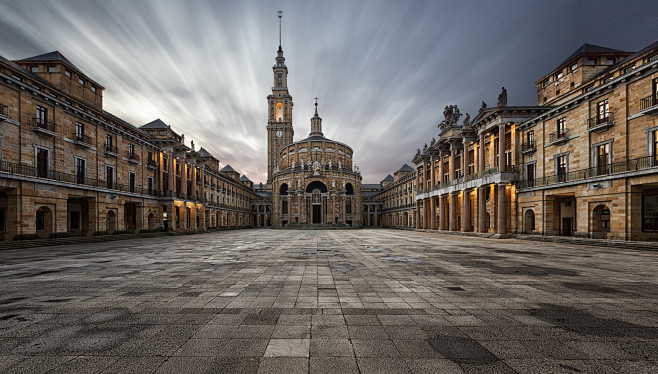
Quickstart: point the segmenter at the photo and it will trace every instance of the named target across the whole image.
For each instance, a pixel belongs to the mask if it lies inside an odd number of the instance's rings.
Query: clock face
[[[276,132],[276,136],[279,137],[283,136],[282,135],[282,131],[280,130]]]

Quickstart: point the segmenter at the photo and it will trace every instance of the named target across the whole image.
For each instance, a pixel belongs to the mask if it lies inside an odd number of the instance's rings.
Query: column
[[[464,190],[462,200],[462,232],[471,232],[470,217],[470,190]]]
[[[498,204],[497,213],[497,234],[507,234],[507,223],[506,190],[506,186],[503,182],[497,185]]]
[[[292,200],[293,195],[289,194],[287,199],[288,209],[287,208],[288,216],[288,223],[293,223],[294,218]]]
[[[191,172],[192,176],[191,191],[187,191],[193,200],[196,196],[196,184],[197,180],[196,171],[196,162],[195,162],[190,165],[190,166],[192,170]]]
[[[478,199],[478,232],[483,233],[487,233],[486,220],[486,192],[487,186],[479,187],[477,195]]]
[[[450,196],[450,208],[449,206],[450,212],[449,227],[450,231],[456,231],[457,229],[457,211],[456,207],[458,199],[457,200],[457,195],[456,193],[452,193],[448,196]]]
[[[449,172],[449,176],[448,180],[451,181],[454,179],[455,171],[455,163],[456,147],[451,142],[450,147],[450,151]]]
[[[485,134],[481,132],[480,136],[479,149],[480,158],[479,156],[479,172],[481,173],[485,171],[485,164],[486,166],[485,157]]]
[[[444,172],[445,174],[444,168],[443,155],[444,154],[440,153],[439,160],[439,182],[442,183],[443,179],[442,180]]]
[[[435,188],[434,187],[436,183],[435,171],[434,164],[434,158],[432,155],[430,158],[430,172],[431,184],[431,188]]]
[[[499,127],[499,141],[498,139],[499,146],[499,150],[498,148],[499,154],[499,172],[503,172],[506,170],[505,149],[505,124],[500,124]]]
[[[366,205],[367,211],[367,226],[370,226],[371,221],[370,216],[370,205],[368,204]]]
[[[430,197],[430,230],[436,230],[436,208],[434,204],[434,197]],[[434,173],[431,174],[434,175]],[[431,184],[434,185],[434,183]]]
[[[443,196],[439,196],[439,230],[445,230],[446,225],[445,224],[445,197]]]
[[[198,168],[200,169],[200,174],[199,176],[201,180],[200,187],[199,197],[203,199],[205,196],[205,180],[204,165],[202,165]]]
[[[466,176],[468,175],[468,154],[469,156],[468,147],[468,143],[466,139],[467,138],[463,138],[463,152],[462,156],[463,166],[462,171],[463,169],[463,175]]]
[[[378,207],[379,206],[375,205],[375,210],[374,223],[375,227],[377,227],[379,226],[378,217]]]
[[[187,189],[187,164],[182,160],[180,160],[181,164],[181,189],[179,192],[184,195],[188,194]]]
[[[420,219],[420,202],[418,199],[416,202],[416,218],[415,227],[417,230],[421,227],[419,225]]]
[[[168,184],[166,187],[169,192],[173,194],[175,183],[176,176],[174,172],[174,165],[175,159],[173,155],[174,154],[168,154],[168,166],[167,164],[168,170],[167,169],[168,175]]]
[[[343,224],[346,224],[346,198],[343,196],[341,199],[341,220]]]
[[[302,202],[303,200],[301,195],[297,195],[297,197],[296,199],[298,203],[298,211],[297,213],[298,217],[297,221],[298,223],[302,223],[302,214],[301,216]]]

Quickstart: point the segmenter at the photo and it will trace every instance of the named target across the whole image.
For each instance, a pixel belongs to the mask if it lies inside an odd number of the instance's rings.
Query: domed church
[[[292,107],[293,103],[287,87],[287,69],[280,44],[274,66],[274,86],[268,98],[269,116],[267,128],[268,132],[268,182],[272,187],[272,225],[276,227],[303,225],[320,225],[326,227],[361,227],[361,176],[357,167],[353,166],[353,150],[348,145],[326,138],[322,131],[322,119],[318,114],[318,105],[316,97],[315,113],[311,120],[311,130],[308,137],[293,143]]]

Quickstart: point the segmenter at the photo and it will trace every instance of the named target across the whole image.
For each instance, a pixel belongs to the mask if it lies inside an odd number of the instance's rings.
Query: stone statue
[[[447,127],[453,126],[457,124],[462,114],[461,114],[457,105],[449,105],[451,106],[446,106],[443,113],[445,118],[438,126],[440,130]]]
[[[332,160],[330,157],[328,165],[331,170],[332,167]]]
[[[484,111],[487,107],[487,105],[483,100],[481,106],[479,110],[480,113]]]
[[[332,181],[332,188],[335,188],[336,186],[336,182],[334,178]]]
[[[342,167],[342,162],[339,160],[338,166],[340,170]]]
[[[463,122],[463,126],[466,127],[470,126],[470,114],[466,113],[465,118]]]
[[[319,176],[320,174],[320,167],[321,167],[319,162],[317,161],[315,161],[312,166],[313,168],[313,175],[315,176]]]
[[[191,140],[191,147],[192,151],[195,151],[195,147],[194,142],[195,141]]]
[[[498,99],[498,107],[502,107],[507,106],[507,92],[505,88],[506,87],[502,87],[502,92],[499,94]]]
[[[292,160],[291,166],[294,170],[295,166],[295,160]]]
[[[300,189],[301,187],[301,181],[299,178],[297,181],[297,188]]]

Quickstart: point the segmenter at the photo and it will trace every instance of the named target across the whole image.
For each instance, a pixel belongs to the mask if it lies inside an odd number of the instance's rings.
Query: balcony
[[[78,146],[85,148],[91,148],[93,147],[92,142],[92,137],[81,134],[74,133],[73,136],[74,143]]]
[[[139,163],[140,159],[139,155],[134,153],[128,152],[126,158],[128,162],[135,163],[135,164]]]
[[[156,169],[157,167],[156,161],[153,159],[148,159],[147,162],[147,167],[150,169]]]
[[[658,93],[654,93],[654,94],[644,98],[640,100],[639,114],[654,115],[658,114]]]
[[[111,157],[118,157],[118,150],[116,146],[114,146],[106,144],[104,148],[104,152],[106,156]]]
[[[654,156],[649,156],[640,158],[628,160],[590,168],[577,170],[566,173],[562,173],[555,175],[548,176],[540,178],[523,180],[518,183],[518,188],[523,189],[546,186],[563,183],[584,180],[599,177],[629,172],[634,172],[649,169],[654,167],[658,167],[658,157]]]
[[[55,137],[57,135],[56,131],[56,127],[55,123],[49,122],[39,118],[33,118],[33,125],[32,129],[40,135]]]
[[[614,125],[614,112],[608,112],[605,117],[600,116],[593,117],[588,119],[587,122],[588,127],[588,131],[593,132],[600,132],[605,131]]]
[[[568,128],[563,130],[554,132],[549,134],[549,143],[546,145],[556,145],[564,143],[569,140],[569,132]]]
[[[530,142],[523,143],[521,146],[521,150],[523,154],[528,154],[536,151],[536,145],[534,141],[530,141]]]

